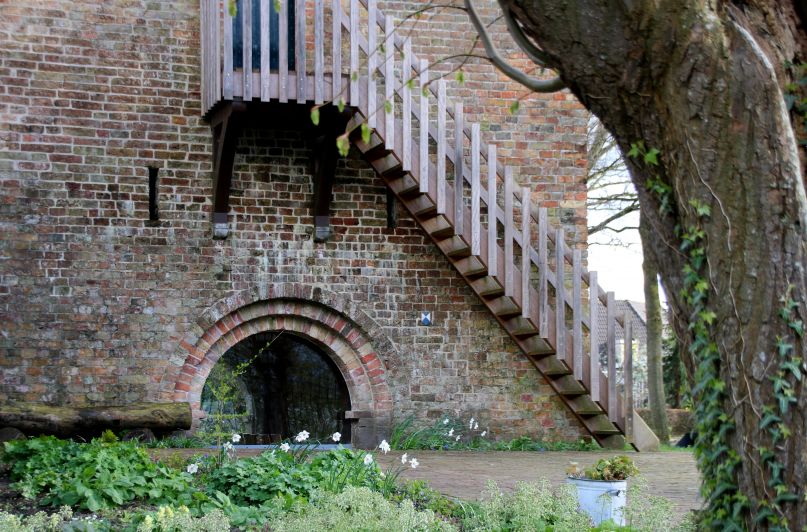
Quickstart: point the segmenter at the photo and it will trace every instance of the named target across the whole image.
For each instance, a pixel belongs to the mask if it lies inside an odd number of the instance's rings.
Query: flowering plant
[[[600,459],[591,467],[581,470],[576,462],[571,462],[567,472],[568,476],[572,478],[605,481],[613,481],[626,480],[628,477],[637,475],[639,472],[633,461],[627,456],[621,455],[608,459]]]

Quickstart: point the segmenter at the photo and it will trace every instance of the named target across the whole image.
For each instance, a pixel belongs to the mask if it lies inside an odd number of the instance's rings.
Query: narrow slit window
[[[159,221],[158,192],[158,175],[159,169],[156,167],[148,167],[149,177],[149,221]]]

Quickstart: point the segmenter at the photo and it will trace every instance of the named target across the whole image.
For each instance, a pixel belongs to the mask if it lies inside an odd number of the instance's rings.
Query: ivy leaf
[[[639,156],[640,154],[640,150],[644,147],[639,143],[631,143],[631,148],[628,153],[628,157],[635,158]]]
[[[701,319],[707,323],[707,324],[711,325],[716,317],[716,314],[712,311],[701,311],[699,315]]]
[[[340,155],[344,157],[348,156],[349,150],[349,142],[348,138],[347,133],[345,133],[336,138],[336,142],[337,148]]]
[[[316,126],[318,126],[320,122],[320,113],[319,108],[320,107],[316,106],[311,109],[310,115],[312,123]]]
[[[361,135],[362,141],[366,144],[370,143],[370,139],[372,131],[368,124],[366,123],[362,123],[361,126]]]
[[[795,320],[789,323],[788,322],[788,326],[800,337],[802,337],[804,332],[804,325],[802,320]]]
[[[658,166],[658,156],[660,152],[656,148],[652,148],[644,154],[644,160],[645,162],[654,166]]]
[[[519,110],[520,104],[521,103],[517,100],[510,105],[509,110],[510,114],[515,115]]]

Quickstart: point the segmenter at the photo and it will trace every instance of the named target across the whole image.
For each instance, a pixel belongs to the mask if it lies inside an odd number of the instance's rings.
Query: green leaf
[[[406,83],[406,87],[411,90],[415,88],[415,80],[414,78],[410,78]]]
[[[319,107],[316,106],[311,109],[310,115],[312,123],[316,126],[318,126],[320,122],[320,114]]]
[[[236,17],[237,13],[237,0],[229,0],[228,3],[227,8],[228,6],[228,12],[231,17]]]
[[[631,148],[628,153],[627,156],[633,158],[634,158],[638,157],[643,149],[643,145],[640,141],[639,143],[633,143],[631,144]]]
[[[521,103],[517,100],[510,105],[509,110],[510,114],[515,115],[519,110],[520,104]]]
[[[349,150],[349,141],[346,133],[337,137],[336,142],[337,148],[340,155],[344,157],[348,156]]]
[[[336,102],[337,108],[340,113],[344,111],[345,106],[345,102],[343,98],[341,98]]]
[[[359,76],[358,77],[358,72],[354,72],[356,71],[352,72],[351,73],[351,81],[357,81]]]
[[[387,100],[384,103],[384,107],[385,113],[392,113],[393,109],[393,105],[391,101]]]
[[[276,12],[276,13],[280,13],[281,9],[281,1],[279,0],[274,0],[274,8]]]
[[[644,154],[644,161],[649,164],[656,166],[658,165],[658,156],[660,152],[656,148],[652,148]]]
[[[361,136],[362,140],[365,144],[369,144],[372,131],[372,130],[366,122],[361,124]]]
[[[456,73],[455,77],[456,81],[460,84],[464,84],[465,79],[463,70],[458,70]]]

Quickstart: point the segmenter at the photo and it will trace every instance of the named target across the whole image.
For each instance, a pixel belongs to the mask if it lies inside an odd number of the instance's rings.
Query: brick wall
[[[434,417],[448,413],[475,414],[502,434],[531,433],[554,438],[578,437],[581,428],[443,257],[402,211],[398,229],[387,229],[384,187],[364,162],[352,157],[340,162],[335,182],[331,241],[320,245],[312,241],[310,143],[300,131],[247,130],[240,142],[234,175],[230,237],[222,242],[210,239],[211,130],[199,120],[198,3],[194,0],[122,1],[56,1],[45,4],[14,3],[0,6],[0,292],[0,400],[24,400],[54,403],[110,403],[164,398],[164,379],[183,363],[175,359],[179,344],[211,306],[245,290],[285,283],[321,285],[355,305],[379,326],[384,340],[394,343],[396,354],[383,361],[397,419],[410,414]],[[148,223],[147,166],[160,167],[160,223]],[[420,310],[432,310],[437,323],[431,328],[415,325]],[[567,197],[560,184],[558,197]]]

